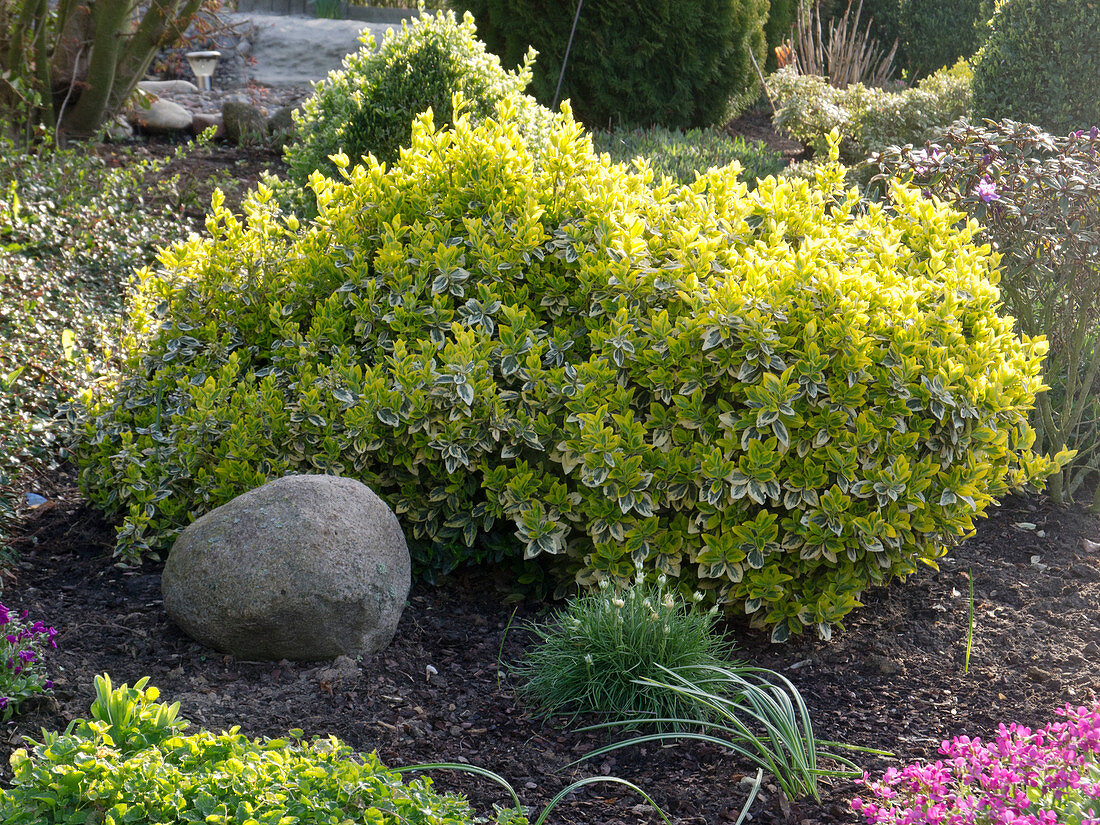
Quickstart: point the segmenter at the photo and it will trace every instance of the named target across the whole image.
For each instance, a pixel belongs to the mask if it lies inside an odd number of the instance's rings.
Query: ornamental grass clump
[[[615,750],[650,743],[697,741],[728,749],[758,768],[757,781],[741,815],[751,806],[765,771],[773,778],[789,801],[808,795],[820,801],[820,777],[857,777],[861,774],[850,760],[837,754],[837,750],[859,751],[887,755],[883,752],[815,738],[809,710],[797,687],[781,674],[761,668],[739,665],[724,667],[709,666],[669,669],[657,664],[654,677],[646,676],[640,680],[646,687],[676,696],[691,712],[685,717],[660,720],[678,730],[649,733],[618,741],[585,754],[578,762],[601,757]],[[621,729],[626,726],[620,721],[610,721],[586,729]],[[836,767],[825,767],[826,760],[836,763]]]
[[[613,588],[606,582],[595,591],[572,598],[558,616],[546,623],[535,623],[529,628],[538,640],[514,672],[522,695],[544,715],[595,713],[630,722],[642,722],[675,718],[689,720],[706,709],[672,691],[645,683],[663,675],[665,667],[689,674],[726,664],[731,647],[715,629],[717,610],[692,609],[704,597],[699,592],[692,602],[686,602],[660,579],[655,583],[636,582],[627,588]]]
[[[0,720],[7,721],[18,711],[20,705],[27,700],[52,689],[53,684],[46,674],[44,655],[48,649],[57,649],[56,638],[58,632],[55,628],[45,626],[41,621],[27,622],[27,611],[16,617],[9,608],[0,603]]]
[[[760,141],[746,141],[740,136],[732,137],[721,128],[695,129],[684,132],[655,127],[648,129],[621,129],[593,132],[593,143],[597,151],[608,153],[615,162],[630,162],[637,158],[646,161],[656,177],[667,175],[677,183],[685,185],[693,183],[697,175],[713,167],[724,167],[736,161],[741,167],[741,177],[751,189],[757,179],[780,173],[785,165],[783,158]]]
[[[1018,724],[1000,725],[994,741],[987,744],[964,735],[942,743],[940,752],[945,758],[932,764],[914,763],[900,770],[890,767],[879,781],[864,780],[872,797],[853,799],[852,808],[864,816],[869,825],[982,825],[1001,822],[1027,825],[1095,825],[1100,821],[1100,700],[1094,699],[1090,707],[1065,707],[1055,711],[1064,721],[1052,723],[1034,732]]]
[[[1001,314],[994,256],[973,241],[978,226],[905,185],[892,188],[890,204],[867,206],[832,163],[812,181],[764,178],[750,194],[733,167],[709,170],[688,186],[657,182],[593,152],[590,138],[565,111],[536,159],[506,106],[495,119],[438,129],[426,114],[393,167],[339,157],[340,180],[312,177],[320,215],[308,223],[278,210],[263,187],[245,204],[246,221],[215,203],[207,235],[174,247],[138,279],[122,344],[127,375],[118,385],[85,394],[74,453],[89,500],[120,521],[117,554],[129,562],[166,549],[191,520],[269,479],[296,472],[341,474],[370,485],[399,515],[421,573],[499,558],[485,534],[510,534],[512,555],[543,559],[567,583],[628,585],[640,571],[751,617],[779,642],[809,626],[823,635],[857,605],[862,591],[936,562],[997,497],[1052,474],[1064,458],[1035,455],[1027,413],[1040,389],[1044,342],[1019,337]]]

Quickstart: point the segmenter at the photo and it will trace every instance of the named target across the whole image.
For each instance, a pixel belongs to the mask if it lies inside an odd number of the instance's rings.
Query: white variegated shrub
[[[118,554],[129,561],[164,549],[190,520],[267,479],[291,472],[339,473],[367,482],[393,507],[413,540],[422,571],[484,560],[492,552],[484,537],[506,525],[527,557],[550,556],[582,586],[609,578],[625,584],[641,567],[752,616],[779,640],[810,625],[826,632],[856,605],[863,590],[940,558],[997,496],[1050,475],[1061,460],[1032,454],[1028,412],[1039,389],[1044,342],[1021,339],[1000,312],[994,257],[957,213],[900,186],[889,206],[867,206],[843,186],[840,166],[822,168],[815,181],[764,179],[750,195],[734,167],[710,171],[690,186],[658,185],[592,152],[590,139],[564,112],[535,162],[506,108],[497,119],[438,131],[425,115],[394,167],[344,165],[342,181],[313,177],[320,216],[303,226],[254,195],[243,221],[216,205],[205,237],[173,248],[142,278],[130,309],[129,378],[87,399],[76,455],[90,499],[121,521]]]

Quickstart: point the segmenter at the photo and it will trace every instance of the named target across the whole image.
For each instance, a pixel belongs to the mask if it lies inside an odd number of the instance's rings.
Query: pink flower
[[[997,191],[996,185],[988,174],[974,187],[973,194],[986,203],[1001,199]]]

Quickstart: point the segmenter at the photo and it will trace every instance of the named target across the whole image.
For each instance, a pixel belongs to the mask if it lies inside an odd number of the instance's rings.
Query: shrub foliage
[[[534,53],[528,50],[516,72],[504,71],[497,56],[486,52],[485,45],[477,39],[474,21],[467,13],[460,22],[451,11],[443,11],[403,22],[400,31],[389,30],[378,48],[369,32],[364,33],[364,47],[346,57],[340,70],[331,72],[295,115],[295,135],[285,150],[289,178],[302,187],[315,169],[329,176],[337,172],[329,156],[342,151],[355,162],[368,153],[389,164],[397,158],[400,147],[409,143],[414,117],[431,107],[440,125],[452,122],[452,96],[460,92],[468,103],[470,115],[477,119],[494,114],[497,103],[508,98],[525,120],[527,132],[535,136],[549,124],[551,115],[523,93],[531,80]]]
[[[982,19],[982,0],[898,0],[898,15],[900,34],[903,40],[904,65],[910,78],[924,77],[940,69],[954,65],[958,60],[970,58],[979,48],[987,30]]]
[[[906,187],[894,190],[894,205],[863,210],[856,192],[844,192],[839,164],[822,171],[815,183],[765,179],[751,195],[730,170],[711,170],[691,186],[655,185],[593,153],[585,132],[563,113],[536,164],[506,111],[497,120],[440,131],[424,116],[395,167],[357,166],[341,182],[315,179],[320,216],[306,228],[265,206],[263,190],[247,205],[247,224],[215,204],[208,236],[168,250],[160,270],[142,272],[126,343],[130,376],[107,397],[93,398],[77,450],[82,484],[92,501],[123,520],[117,553],[130,560],[165,546],[188,520],[265,480],[292,471],[338,473],[361,478],[394,507],[408,532],[437,549],[420,567],[484,558],[480,536],[499,522],[514,530],[528,557],[553,556],[585,586],[606,578],[629,584],[638,568],[661,572],[773,627],[777,640],[810,624],[825,629],[856,606],[860,592],[941,555],[996,495],[1052,472],[1055,461],[1032,454],[1027,412],[1037,391],[1044,344],[1015,337],[1010,320],[999,317],[992,257],[971,241],[977,227]]]
[[[283,739],[249,739],[235,727],[220,733],[203,730],[185,736],[186,721],[175,718],[179,706],[154,702],[159,692],[140,679],[136,687],[112,689],[109,680],[99,676],[92,721],[76,719],[64,733],[43,731],[43,740],[16,750],[10,758],[14,775],[8,788],[0,789],[0,819],[9,825],[38,825],[45,822],[165,825],[184,822],[227,823],[298,823],[312,825],[351,821],[386,825],[468,825],[478,820],[463,799],[434,792],[427,778],[404,784],[398,774],[388,771],[373,754],[354,760],[352,750],[334,737],[302,741],[300,730]]]
[[[125,165],[116,169],[84,150],[61,150],[47,143],[27,152],[0,137],[0,341],[0,540],[0,552],[3,556],[8,527],[18,511],[17,504],[37,476],[56,466],[60,446],[57,408],[81,388],[97,380],[105,372],[112,353],[123,286],[135,266],[153,263],[158,245],[186,237],[188,228],[179,214],[186,191],[167,169],[169,160],[139,161],[129,156]]]
[[[783,69],[767,78],[768,88],[776,104],[775,125],[812,148],[818,157],[824,157],[828,150],[828,134],[837,128],[842,136],[840,147],[841,160],[850,164],[862,163],[871,154],[892,145],[922,143],[939,135],[957,119],[967,116],[970,109],[970,71],[965,63],[961,62],[950,69],[942,70],[924,79],[915,87],[895,92],[855,83],[842,90],[831,86],[826,78],[814,75],[801,75],[789,68]]]
[[[578,118],[591,128],[622,128],[658,126],[683,129],[708,126],[724,121],[733,97],[738,105],[750,103],[759,90],[751,54],[762,67],[765,60],[764,24],[769,6],[764,0],[605,0],[582,7],[558,99],[569,99]],[[458,0],[456,6],[474,12],[479,31],[491,50],[511,66],[520,62],[530,46],[540,54],[532,86],[535,97],[544,104],[553,104],[577,4],[558,0]]]
[[[1100,76],[1100,54],[1095,47],[1100,41],[1100,5],[1090,0],[1006,0],[997,4],[991,23],[989,38],[974,60],[974,107],[976,116],[994,120],[1009,119],[1033,123],[1051,132],[1064,134],[1074,130],[1100,125],[1100,97],[1096,93],[1097,80]]]
[[[1051,346],[1044,368],[1051,391],[1040,396],[1034,413],[1038,449],[1056,451],[1071,447],[1077,454],[1049,484],[1054,500],[1079,498],[1100,471],[1100,293],[1100,128],[1055,137],[1032,125],[1007,121],[983,126],[957,124],[936,143],[923,148],[894,147],[875,160],[884,177],[912,175],[914,184],[968,213],[983,225],[982,234],[1002,256],[1002,293],[1021,330],[1028,335],[1046,335]],[[1093,491],[1092,509],[1100,512],[1100,486]]]

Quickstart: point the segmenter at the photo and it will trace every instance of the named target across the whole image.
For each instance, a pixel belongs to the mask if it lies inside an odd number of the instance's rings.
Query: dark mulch
[[[238,661],[189,641],[169,621],[161,608],[158,565],[128,571],[111,565],[112,530],[63,483],[24,525],[17,580],[6,588],[2,600],[60,628],[62,646],[55,656],[56,699],[42,702],[0,731],[0,758],[43,726],[56,729],[88,711],[94,674],[109,672],[117,683],[146,675],[197,724],[218,729],[237,724],[248,734],[277,736],[296,726],[313,735],[335,734],[363,752],[376,749],[388,765],[441,760],[462,761],[499,771],[516,786],[527,804],[540,807],[569,781],[591,773],[622,776],[645,788],[679,825],[717,823],[735,818],[747,792],[740,780],[751,768],[720,749],[690,745],[619,752],[616,757],[568,768],[568,763],[607,740],[600,734],[576,732],[577,722],[536,720],[517,699],[505,666],[521,657],[531,637],[514,625],[537,616],[543,605],[523,603],[514,617],[494,579],[488,571],[463,572],[434,587],[416,584],[391,648],[355,667]],[[981,523],[978,533],[940,565],[865,596],[865,604],[829,644],[808,638],[776,647],[739,625],[730,625],[745,660],[784,672],[807,697],[819,737],[895,751],[899,761],[933,757],[941,739],[959,734],[991,737],[1000,721],[1041,725],[1064,702],[1082,703],[1100,687],[1100,560],[1095,544],[1100,528],[1095,517],[1037,499],[1013,498]],[[658,822],[641,800],[611,784],[575,793],[551,818],[551,822],[609,825]],[[801,800],[785,810],[773,789],[755,804],[755,822],[855,822],[846,805],[856,787],[836,780],[828,785],[822,804]],[[481,812],[504,800],[495,787],[468,776],[435,774],[442,788],[464,791]],[[969,673],[964,669],[969,574],[975,578],[976,631]],[[865,767],[879,771],[890,761],[866,758]]]

